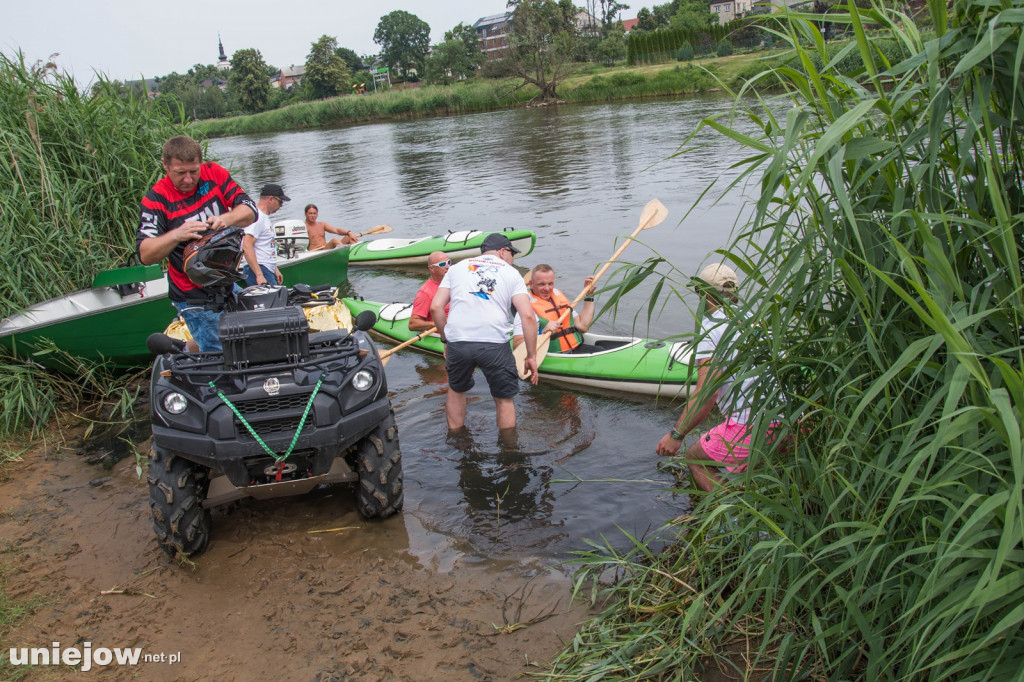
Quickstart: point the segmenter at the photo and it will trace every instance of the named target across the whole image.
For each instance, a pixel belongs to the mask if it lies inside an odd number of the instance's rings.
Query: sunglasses
[[[445,267],[451,265],[452,261],[450,258],[449,260],[441,261],[437,263],[431,264],[431,267]]]

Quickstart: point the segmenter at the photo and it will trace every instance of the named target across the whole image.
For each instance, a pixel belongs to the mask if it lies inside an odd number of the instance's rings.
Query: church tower
[[[220,35],[218,34],[219,55],[219,59],[217,63],[217,68],[222,70],[226,70],[230,68],[230,63],[226,55]]]

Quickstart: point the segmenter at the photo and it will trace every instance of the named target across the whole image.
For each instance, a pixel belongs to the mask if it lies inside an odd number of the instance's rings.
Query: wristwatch
[[[669,434],[672,439],[682,441],[683,439],[683,435],[673,427]]]

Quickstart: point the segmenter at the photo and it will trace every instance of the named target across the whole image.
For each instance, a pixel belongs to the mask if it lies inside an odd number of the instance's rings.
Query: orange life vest
[[[544,328],[545,332],[549,328],[555,330],[551,337],[551,345],[548,351],[569,352],[581,343],[582,339],[578,331],[572,324],[573,320],[570,302],[562,292],[556,288],[552,290],[552,296],[548,299],[543,299],[531,293],[530,298],[531,305],[538,317],[549,321]],[[554,325],[566,309],[571,311],[561,327]],[[552,346],[557,342],[557,348]]]

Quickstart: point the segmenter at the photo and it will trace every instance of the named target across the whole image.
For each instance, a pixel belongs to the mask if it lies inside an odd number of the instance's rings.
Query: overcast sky
[[[397,9],[416,15],[431,27],[430,43],[442,42],[444,33],[461,22],[470,25],[482,17],[505,12],[505,0],[481,0],[474,2],[447,0],[275,0],[217,0],[210,2],[140,2],[136,0],[48,0],[38,5],[26,1],[6,2],[0,25],[0,50],[10,58],[20,48],[29,62],[46,59],[53,53],[60,53],[55,62],[83,84],[90,82],[99,71],[113,79],[124,80],[162,76],[174,71],[184,73],[195,64],[216,64],[218,33],[229,59],[237,49],[258,48],[268,64],[279,67],[304,63],[312,42],[324,34],[337,37],[339,45],[362,55],[379,52],[372,36],[381,17]],[[632,18],[636,10],[626,10]]]

